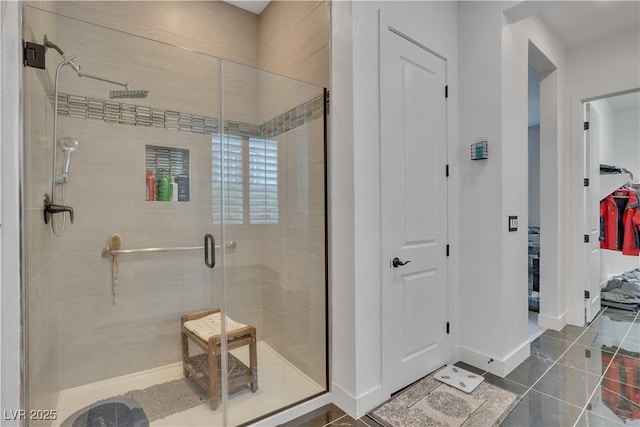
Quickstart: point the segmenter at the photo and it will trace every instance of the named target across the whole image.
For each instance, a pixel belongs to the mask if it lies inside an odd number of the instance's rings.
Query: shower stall
[[[84,426],[99,419],[106,422],[137,411],[152,425],[242,425],[327,392],[327,385],[326,92],[324,88],[204,54],[26,5],[23,9],[23,40],[46,47],[44,69],[25,66],[23,73],[24,129],[22,200],[24,363],[23,391],[26,408],[44,416],[28,421],[29,425]],[[216,308],[222,317],[255,329],[256,386],[234,387],[237,367],[254,366],[248,346],[237,346],[226,337],[234,327],[230,320],[220,326],[217,405],[211,405],[206,390],[196,381],[186,379],[182,358],[181,317]],[[196,356],[203,351],[189,341],[187,351]],[[211,374],[211,363],[201,375]]]

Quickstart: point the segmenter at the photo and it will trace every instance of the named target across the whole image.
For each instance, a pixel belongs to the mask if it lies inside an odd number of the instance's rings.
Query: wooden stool
[[[221,376],[219,372],[221,368],[221,334],[220,309],[216,308],[186,314],[181,317],[181,328],[182,356],[184,375],[193,377],[207,392],[210,398],[210,406],[213,411],[217,408],[221,387]],[[238,323],[227,317],[227,349],[230,350],[249,345],[249,353],[250,364],[249,368],[228,352],[228,366],[229,370],[228,383],[229,392],[233,391],[248,385],[253,393],[258,389],[257,365],[256,332],[254,327]],[[189,357],[188,342],[189,338],[207,353]]]

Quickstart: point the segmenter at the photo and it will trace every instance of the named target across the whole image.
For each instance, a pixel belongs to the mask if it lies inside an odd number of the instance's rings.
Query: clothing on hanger
[[[625,255],[639,256],[640,252],[640,215],[638,193],[632,188],[624,186],[615,191],[600,202],[600,248],[605,249],[620,251]]]

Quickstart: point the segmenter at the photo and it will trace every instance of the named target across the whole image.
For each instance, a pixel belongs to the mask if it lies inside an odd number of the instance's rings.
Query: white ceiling
[[[529,0],[521,3],[512,9],[522,9],[524,15],[515,19],[518,20],[523,18],[527,15],[537,12],[541,18],[560,39],[567,48],[573,47],[606,37],[615,33],[640,27],[640,0],[633,0],[617,1],[611,0],[589,1],[549,1]],[[269,0],[225,0],[230,4],[249,11],[259,16],[269,3]]]
[[[260,15],[264,9],[265,9],[269,2],[269,0],[236,0],[234,1],[228,0],[225,1],[237,7],[244,9],[253,13],[257,15]]]
[[[538,13],[541,18],[566,46],[570,48],[606,37],[616,33],[640,27],[640,1],[559,1],[535,2],[544,9]]]

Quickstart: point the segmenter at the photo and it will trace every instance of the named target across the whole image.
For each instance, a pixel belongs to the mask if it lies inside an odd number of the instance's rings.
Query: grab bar
[[[128,249],[112,250],[107,247],[102,249],[102,257],[109,256],[130,254],[149,253],[174,252],[190,251],[203,250],[204,246],[192,246],[188,247],[179,247],[157,248]],[[237,243],[234,241],[228,241],[225,246],[226,248],[233,249],[237,247]],[[214,248],[218,249],[221,247],[217,244]]]

